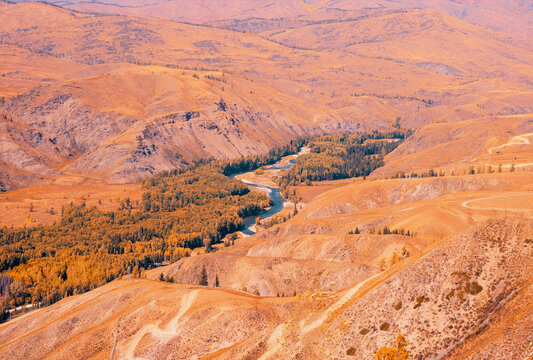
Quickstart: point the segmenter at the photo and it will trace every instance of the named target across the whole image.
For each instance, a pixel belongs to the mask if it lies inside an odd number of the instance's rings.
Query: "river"
[[[279,187],[271,180],[273,176],[277,176],[282,171],[288,169],[293,166],[297,157],[310,151],[310,148],[306,147],[302,147],[300,151],[296,154],[289,155],[284,157],[273,165],[263,167],[261,175],[254,171],[242,173],[230,176],[247,184],[250,188],[254,188],[267,193],[272,200],[273,204],[270,208],[265,209],[259,216],[261,220],[271,217],[284,209],[284,203],[289,205],[280,193]],[[245,236],[255,234],[256,230],[256,220],[257,216],[251,216],[244,219],[242,232]]]

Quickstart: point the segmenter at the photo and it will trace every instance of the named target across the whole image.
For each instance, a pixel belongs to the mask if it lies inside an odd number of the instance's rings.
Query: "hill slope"
[[[304,1],[290,0],[279,0],[271,1],[261,0],[252,2],[239,0],[225,0],[221,2],[214,3],[210,1],[152,1],[138,0],[134,1],[106,0],[97,2],[53,0],[49,2],[79,10],[112,14],[136,15],[150,17],[158,17],[195,23],[212,20],[225,19],[239,19],[256,17],[267,18],[283,18],[290,19],[305,16],[316,18],[334,19],[347,14],[351,15],[365,13],[372,9],[411,9],[416,8],[440,10],[460,19],[482,26],[526,36],[527,32],[532,33],[530,16],[533,9],[531,4],[526,1],[514,0],[481,1],[477,0],[458,1],[448,0],[403,0],[399,1],[385,0],[378,3],[364,0],[351,1],[341,0],[308,0]]]
[[[443,195],[433,200],[435,190],[444,193],[470,188],[491,190],[502,186],[484,175],[468,179],[405,180],[404,184],[414,190],[411,196],[366,209],[362,206],[377,193],[367,188],[378,184],[367,183],[348,185],[324,194],[309,204],[308,209],[286,223],[214,253],[184,259],[173,265],[149,271],[148,278],[158,278],[160,272],[195,283],[199,274],[199,263],[206,263],[212,283],[215,269],[225,290],[126,278],[81,295],[67,298],[49,307],[34,311],[0,326],[0,353],[3,358],[68,358],[75,354],[80,358],[159,358],[167,356],[182,358],[312,358],[329,357],[367,359],[381,346],[392,343],[399,331],[411,341],[408,350],[412,355],[430,359],[472,359],[486,356],[521,358],[531,340],[532,305],[528,295],[531,290],[532,225],[530,212],[508,212],[509,220],[483,220],[495,216],[494,211],[461,207],[462,198],[473,199],[465,193]],[[364,224],[383,225],[416,227],[416,238],[387,235],[368,235]],[[238,288],[245,282],[249,290],[258,289],[266,294],[297,289],[297,296],[264,298],[230,288]],[[344,205],[347,195],[360,186],[368,200],[354,195],[355,206],[340,213],[330,207]],[[440,223],[459,225],[444,231],[445,236],[427,246],[429,235],[443,230],[424,225]],[[526,174],[507,175],[506,188],[513,189],[528,181]],[[356,224],[362,227],[363,235],[339,235]],[[409,253],[392,263],[393,252],[401,251],[404,246]],[[399,183],[394,181],[384,186],[394,193]],[[388,259],[382,272],[378,267],[379,258]],[[248,258],[254,261],[246,265],[238,258]],[[419,200],[425,182],[425,200]],[[367,270],[353,277],[356,268]],[[419,221],[422,212],[429,223]],[[321,205],[328,198],[329,210]],[[496,192],[512,196],[512,191]],[[238,267],[235,274],[227,271]]]
[[[0,11],[2,30],[0,37],[4,51],[1,60],[6,69],[0,81],[3,140],[0,150],[5,175],[0,180],[6,190],[22,185],[12,170],[30,171],[46,182],[65,175],[76,175],[99,181],[132,182],[158,171],[182,166],[196,159],[208,157],[225,158],[260,153],[300,135],[322,132],[362,130],[387,127],[394,118],[401,115],[403,125],[419,127],[431,122],[482,118],[495,115],[531,113],[531,50],[523,44],[434,11],[386,12],[364,20],[311,25],[277,34],[256,35],[160,20],[81,14],[42,4],[3,4]],[[297,49],[303,44],[317,50]],[[480,42],[487,52],[478,51]],[[405,48],[418,49],[407,53]]]

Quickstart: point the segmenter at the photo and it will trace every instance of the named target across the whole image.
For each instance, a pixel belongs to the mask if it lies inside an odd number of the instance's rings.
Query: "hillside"
[[[311,25],[274,34],[257,35],[159,20],[82,14],[42,4],[27,3],[15,5],[4,4],[0,12],[4,73],[0,81],[3,140],[0,152],[4,170],[1,181],[6,190],[29,184],[20,173],[40,174],[32,180],[52,181],[64,175],[115,183],[133,182],[162,170],[181,167],[202,157],[228,158],[261,153],[294,137],[321,132],[352,131],[387,127],[392,120],[401,115],[403,126],[419,127],[429,123],[484,118],[497,115],[526,114],[531,112],[531,50],[521,42],[471,25],[433,10],[417,10],[410,12],[384,12],[364,20]]]
[[[68,358],[74,354],[82,358],[159,358],[164,355],[182,358],[308,358],[329,357],[368,359],[381,345],[392,344],[399,331],[411,342],[407,349],[412,355],[430,359],[475,359],[490,354],[499,358],[521,358],[531,340],[531,303],[527,295],[531,290],[531,210],[530,173],[505,172],[496,176],[476,175],[430,179],[412,179],[363,182],[340,186],[315,198],[295,217],[287,222],[209,254],[193,256],[147,273],[148,280],[126,277],[85,294],[67,298],[54,305],[28,313],[0,326],[0,354],[7,359],[20,357],[22,348],[24,358]],[[196,284],[203,263],[207,267],[210,286],[216,274],[223,289],[157,282],[160,272],[184,283]],[[370,226],[412,229],[415,237],[369,234]],[[505,211],[499,208],[498,200],[513,199]],[[362,230],[360,235],[347,235],[356,225]],[[490,220],[505,214],[506,219]],[[259,290],[259,296],[248,293]]]
[[[313,19],[333,19],[347,15],[351,16],[365,14],[370,10],[393,9],[434,9],[445,12],[450,15],[477,25],[497,30],[519,34],[527,38],[526,32],[531,33],[531,22],[530,17],[533,6],[525,1],[516,0],[510,1],[499,0],[490,2],[475,0],[460,1],[446,0],[403,0],[399,1],[387,0],[378,3],[361,0],[352,1],[340,0],[308,0],[304,1],[290,0],[279,0],[271,1],[261,0],[252,2],[239,0],[226,0],[215,3],[208,1],[150,1],[138,0],[134,1],[108,0],[93,2],[74,0],[53,0],[49,2],[76,10],[112,14],[135,15],[149,17],[156,17],[196,23],[224,19],[247,19],[256,17],[269,19],[278,18],[290,19],[306,17]]]

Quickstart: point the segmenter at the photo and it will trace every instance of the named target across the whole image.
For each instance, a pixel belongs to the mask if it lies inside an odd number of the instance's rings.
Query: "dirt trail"
[[[307,324],[305,323],[315,314],[311,314],[305,319],[300,322],[300,334],[304,335],[318,328],[325,323],[332,313],[344,306],[359,290],[367,282],[380,275],[379,273],[359,283],[346,291],[335,303],[322,312],[319,317]],[[289,325],[285,322],[276,327],[267,341],[266,350],[258,360],[265,360],[272,357],[281,350],[283,343],[282,336],[283,338],[283,330]]]
[[[180,309],[177,315],[169,321],[165,327],[161,328],[159,327],[160,321],[155,324],[150,324],[146,325],[137,332],[126,348],[125,356],[120,358],[135,359],[135,351],[139,343],[146,334],[150,334],[155,339],[160,339],[164,340],[174,336],[179,332],[179,322],[182,316],[190,309],[200,290],[195,290],[183,296],[181,300]]]
[[[115,335],[112,349],[110,355],[110,360],[113,360],[116,349],[117,343],[118,343],[120,328],[120,317],[117,321],[117,323],[115,331]]]
[[[491,155],[496,151],[503,148],[516,145],[527,145],[531,143],[529,137],[533,137],[533,132],[529,133],[518,135],[511,138],[508,142],[501,145],[489,148],[486,153],[477,157],[472,160],[472,162],[476,162],[481,158]],[[515,167],[525,167],[533,165],[533,163],[523,163],[519,164],[514,164]],[[512,164],[504,164],[503,167],[510,167]],[[485,165],[493,165],[495,164],[485,163]]]
[[[267,342],[266,346],[266,350],[258,360],[265,360],[270,358],[276,354],[281,348],[283,343],[282,341],[283,331],[287,325],[286,323],[282,323],[276,327],[270,336]]]
[[[512,138],[506,143],[505,144],[494,147],[488,149],[488,154],[492,154],[495,150],[514,145],[525,145],[530,144],[530,142],[528,138],[529,137],[533,136],[533,133],[525,133],[527,134],[518,135]]]
[[[326,322],[334,312],[340,309],[354,297],[358,292],[366,283],[371,281],[382,274],[378,273],[368,278],[349,289],[346,293],[341,296],[341,298],[328,308],[320,317],[309,324],[303,325],[305,322],[305,320],[302,321],[301,333],[304,335],[318,328]]]
[[[486,200],[496,199],[503,198],[521,196],[533,196],[533,193],[522,192],[520,193],[515,193],[493,196],[478,198],[473,199],[462,202],[461,206],[468,209],[475,210],[484,210],[501,211],[518,212],[523,213],[528,211],[525,209],[505,208],[487,207],[478,207],[470,205],[474,202]]]

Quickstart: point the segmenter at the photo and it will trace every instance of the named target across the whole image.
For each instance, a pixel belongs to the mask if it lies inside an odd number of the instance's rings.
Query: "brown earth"
[[[520,135],[531,123],[532,84],[531,63],[533,58],[530,44],[515,36],[481,28],[432,9],[404,11],[379,11],[368,18],[306,24],[279,32],[253,34],[162,20],[84,14],[36,3],[13,4],[1,3],[0,8],[0,62],[3,66],[0,89],[6,103],[0,105],[0,159],[2,188],[8,190],[39,182],[50,182],[60,176],[73,175],[109,183],[131,183],[162,170],[183,166],[195,159],[208,157],[228,158],[261,153],[296,136],[325,132],[358,131],[387,127],[399,115],[403,126],[420,128],[427,141],[452,148],[448,154],[463,156],[466,125],[479,124],[484,131],[474,135],[480,147],[489,141],[489,136]],[[458,135],[449,139],[430,131],[439,123],[447,123],[445,131]],[[484,124],[491,121],[501,122],[485,131]]]
[[[295,218],[212,253],[185,258],[174,264],[147,272],[148,279],[157,279],[162,272],[180,282],[197,283],[201,267],[206,265],[210,285],[217,274],[223,289],[170,284],[153,280],[118,280],[88,293],[68,298],[52,306],[31,312],[0,326],[0,354],[7,359],[19,357],[24,347],[24,358],[67,358],[73,354],[80,358],[131,358],[202,358],[338,358],[368,359],[381,346],[391,343],[399,331],[411,341],[408,350],[418,359],[476,359],[492,353],[497,358],[520,358],[526,351],[532,330],[531,305],[532,211],[529,173],[516,172],[457,177],[372,181],[344,185],[324,193],[313,200]],[[367,234],[371,226],[385,226],[414,230],[415,237]],[[484,201],[495,194],[501,198],[513,198],[512,206],[506,209],[488,208]],[[362,235],[346,235],[355,225],[361,229]],[[350,347],[357,349],[353,357],[345,355]],[[261,296],[249,294],[257,289]]]
[[[225,7],[202,7],[202,2],[165,3],[113,2],[121,8],[100,3],[70,4],[70,8],[144,16],[107,16],[79,13],[43,4],[0,4],[0,143],[0,192],[0,225],[27,225],[53,222],[64,203],[84,201],[111,210],[125,198],[140,199],[139,178],[205,157],[225,158],[261,153],[298,135],[386,128],[400,115],[402,126],[416,128],[415,134],[385,158],[386,164],[366,179],[347,179],[297,187],[305,205],[294,218],[208,254],[201,249],[174,264],[147,271],[144,279],[123,278],[84,294],[69,297],[51,306],[31,311],[0,325],[0,359],[157,359],[164,358],[187,359],[370,359],[380,346],[392,345],[399,331],[410,341],[408,348],[414,359],[524,359],[533,339],[532,271],[533,267],[533,175],[532,47],[527,41],[529,6],[520,1],[383,1],[383,9],[364,9],[365,1],[271,2],[271,6],[250,8],[251,1],[228,1]],[[168,21],[184,16],[168,9],[188,11],[189,20],[254,32],[247,33]],[[444,174],[438,177],[389,179],[395,174],[430,171]],[[206,267],[210,286],[218,275],[221,288],[197,286],[202,266]],[[384,227],[408,230],[411,236],[378,234]],[[175,284],[158,281],[160,274],[174,277]],[[255,15],[288,19],[248,19]],[[271,181],[258,173],[254,180]]]
[[[142,191],[140,184],[115,185],[80,182],[79,178],[61,177],[54,184],[38,185],[29,187],[24,189],[14,190],[0,195],[0,226],[20,226],[40,224],[50,224],[61,219],[61,208],[68,205],[72,202],[79,204],[83,202],[90,206],[97,206],[103,210],[114,210],[120,206],[121,201],[130,198],[133,209],[140,209],[138,203],[141,199]]]
[[[377,11],[416,8],[428,8],[437,9],[450,15],[481,26],[513,33],[521,33],[526,36],[524,32],[531,31],[528,17],[533,9],[526,1],[508,1],[500,0],[487,2],[483,1],[470,0],[458,2],[451,0],[403,0],[399,1],[387,0],[377,3],[361,0],[352,1],[314,0],[299,1],[295,0],[257,1],[252,2],[240,0],[226,0],[215,3],[206,0],[198,1],[189,0],[181,1],[153,1],[137,0],[133,1],[113,0],[105,0],[97,2],[55,0],[51,2],[77,10],[113,14],[135,15],[149,17],[157,17],[197,23],[207,21],[218,23],[222,21],[229,22],[235,26],[244,27],[243,23],[263,23],[271,19],[276,19],[278,23],[289,22],[293,19],[300,22],[307,20],[317,20],[354,17],[367,15]]]

